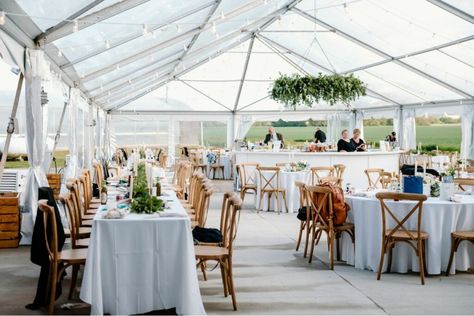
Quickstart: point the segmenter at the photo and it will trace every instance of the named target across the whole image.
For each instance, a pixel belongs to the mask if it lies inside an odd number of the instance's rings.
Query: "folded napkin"
[[[171,212],[162,212],[158,214],[160,215],[158,216],[163,217],[171,217],[182,218],[186,218],[189,216],[185,213]]]

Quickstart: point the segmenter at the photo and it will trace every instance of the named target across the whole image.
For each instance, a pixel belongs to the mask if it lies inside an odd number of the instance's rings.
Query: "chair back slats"
[[[471,191],[473,189],[474,185],[474,178],[456,178],[455,177],[454,182],[462,191],[466,191],[466,187],[471,187]]]
[[[368,181],[368,187],[371,188],[376,188],[380,187],[380,182],[381,172],[384,172],[384,169],[378,168],[371,168],[367,169],[363,172],[366,174]]]
[[[311,185],[316,185],[321,183],[321,179],[323,178],[330,177],[334,176],[334,172],[335,168],[331,166],[315,166],[317,167],[312,167],[310,168],[311,176]]]
[[[390,228],[390,231],[387,237],[390,238],[400,230],[409,236],[411,240],[416,241],[421,240],[421,231],[422,209],[423,203],[427,198],[425,195],[419,194],[399,193],[391,192],[380,192],[375,195],[380,200],[381,209],[383,235],[387,230],[387,213],[396,224],[394,228]],[[385,201],[387,200],[400,201],[404,200],[407,201],[413,201],[417,202],[405,216],[401,219],[389,208]],[[414,236],[406,226],[407,221],[417,212],[417,225],[416,236]]]
[[[333,214],[332,207],[332,192],[330,188],[321,186],[305,186],[306,198],[311,209],[313,218],[313,223],[319,222],[322,226],[327,227],[331,230],[333,226],[332,215]],[[328,214],[327,218],[322,214]]]
[[[305,191],[305,183],[299,181],[295,181],[295,186],[297,187],[299,194],[299,206],[300,208],[304,207],[309,206],[307,200],[306,194]]]
[[[69,227],[71,238],[71,244],[73,249],[76,248],[76,240],[78,240],[80,223],[78,223],[78,219],[76,213],[76,209],[72,198],[72,194],[68,192],[69,193],[61,194],[59,197],[60,201],[62,204],[65,210],[68,219]]]
[[[341,187],[342,183],[342,179],[338,177],[334,176],[329,176],[320,179],[320,184],[323,184],[328,183],[333,184],[339,187]]]
[[[239,220],[240,218],[241,202],[240,198],[236,195],[234,195],[229,197],[227,205],[228,209],[225,215],[223,226],[223,230],[221,230],[223,237],[223,246],[227,248],[229,252],[229,255],[232,255],[233,246],[233,242],[236,236]]]
[[[241,186],[245,186],[251,184],[255,184],[258,171],[257,170],[260,164],[256,163],[243,163],[236,166],[239,173],[240,181]]]
[[[278,190],[280,182],[279,180],[280,172],[280,168],[278,167],[263,167],[259,166],[257,169],[259,173],[261,189],[261,191],[274,191]]]
[[[344,164],[335,164],[334,167],[335,178],[336,177],[341,179],[342,182],[343,175],[345,171],[346,167]]]
[[[39,200],[38,203],[38,208],[43,214],[44,236],[48,253],[48,256],[51,262],[55,262],[59,260],[58,249],[58,235],[55,215],[54,208],[48,205],[46,200]]]

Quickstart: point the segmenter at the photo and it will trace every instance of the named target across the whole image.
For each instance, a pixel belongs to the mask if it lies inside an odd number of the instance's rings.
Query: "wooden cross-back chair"
[[[456,231],[451,233],[451,246],[450,255],[447,268],[445,273],[447,277],[448,276],[449,276],[454,258],[454,254],[456,253],[459,246],[462,241],[468,241],[474,244],[474,231]],[[455,272],[455,267],[454,270]]]
[[[281,212],[280,202],[279,195],[281,195],[283,199],[286,211],[288,212],[288,208],[286,198],[286,190],[280,187],[280,167],[266,167],[258,166],[257,169],[259,174],[260,182],[260,198],[259,205],[257,209],[257,214],[261,209],[262,201],[266,193],[268,198],[268,203],[267,207],[270,208],[270,204],[272,195],[275,195],[278,214],[282,213]]]
[[[59,195],[59,199],[63,206],[68,220],[70,236],[71,241],[71,245],[73,249],[80,248],[87,248],[89,243],[89,238],[81,238],[80,231],[80,223],[78,226],[78,221],[77,212],[74,201],[73,202],[73,197],[71,193],[67,192],[67,193]]]
[[[474,178],[455,178],[454,181],[454,183],[458,186],[460,190],[465,191],[466,191],[467,187],[470,187],[471,190],[474,189]]]
[[[326,232],[329,252],[330,268],[332,271],[334,268],[334,243],[336,243],[338,260],[340,260],[339,247],[339,239],[342,233],[346,232],[350,236],[354,245],[355,242],[354,224],[350,223],[344,223],[340,225],[334,225],[333,218],[332,192],[330,188],[323,186],[306,186],[305,188],[307,201],[310,206],[312,215],[311,243],[311,247],[309,261],[311,264],[313,258],[314,248],[318,243],[323,232]],[[327,218],[323,215],[327,213]]]
[[[370,168],[368,169],[367,169],[363,172],[366,174],[368,181],[368,188],[376,188],[380,187],[380,181],[381,173],[384,172],[384,169],[378,168]]]
[[[66,183],[66,187],[69,191],[71,193],[71,197],[74,204],[75,225],[77,228],[77,235],[76,233],[77,238],[89,238],[91,231],[91,227],[90,229],[91,223],[86,221],[92,220],[90,219],[84,219],[84,215],[82,213],[81,203],[79,199],[79,195],[78,191],[77,182],[73,179]],[[65,230],[66,235],[70,234],[69,230]],[[88,225],[85,227],[83,226]]]
[[[296,251],[298,251],[300,246],[303,233],[305,233],[305,238],[304,259],[307,255],[308,246],[309,242],[309,236],[311,229],[312,217],[311,212],[311,208],[308,202],[305,190],[305,183],[299,181],[295,181],[295,184],[298,189],[299,195],[299,210],[305,210],[306,212],[304,217],[298,217],[300,221],[300,225],[299,229],[297,242],[296,247]]]
[[[58,236],[55,213],[53,207],[48,205],[46,200],[40,200],[38,203],[39,210],[42,212],[44,225],[44,238],[50,263],[49,288],[49,292],[47,296],[49,299],[47,310],[48,314],[53,314],[56,296],[56,291],[57,285],[64,271],[67,267],[72,266],[73,270],[69,294],[69,298],[71,298],[76,285],[80,265],[85,265],[87,254],[87,249],[71,249],[59,251],[58,246]],[[61,262],[64,266],[60,267]]]
[[[67,180],[66,186],[75,196],[77,208],[80,212],[81,218],[81,222],[92,219],[97,211],[96,209],[89,209],[86,204],[85,199],[86,199],[83,192],[85,190],[81,190],[81,187],[85,181],[80,178],[75,178]],[[67,185],[72,182],[72,187]]]
[[[93,198],[92,187],[92,183],[91,179],[90,172],[88,169],[84,169],[82,173],[83,179],[82,178],[83,184],[83,189],[84,195],[85,205],[88,210],[91,209],[95,209],[99,207],[100,205],[100,199],[97,199]]]
[[[343,179],[343,175],[345,171],[346,167],[344,164],[336,164],[332,167],[334,167],[334,175],[339,178],[342,179]]]
[[[195,245],[195,254],[198,262],[197,265],[202,266],[207,261],[217,261],[220,266],[225,298],[229,295],[231,295],[234,310],[237,310],[237,305],[236,296],[233,279],[232,256],[233,256],[233,242],[236,236],[238,227],[238,222],[240,217],[241,201],[235,194],[228,201],[225,212],[221,216],[221,222],[222,244],[221,246],[215,246]]]
[[[212,188],[212,184],[209,182],[203,182],[201,185],[201,189],[199,195],[197,205],[195,212],[194,220],[191,224],[192,227],[201,226],[199,227],[204,227],[207,219],[207,215],[209,207],[210,199],[213,192]]]
[[[380,200],[382,220],[382,240],[381,253],[377,276],[377,280],[380,280],[384,261],[385,253],[389,253],[387,272],[391,271],[392,252],[397,242],[403,242],[409,245],[415,252],[419,260],[421,284],[424,285],[425,281],[425,243],[429,235],[421,230],[422,214],[423,203],[428,198],[422,194],[399,193],[389,192],[378,192],[375,197]],[[416,203],[409,211],[405,213],[401,219],[389,207],[386,202],[387,200],[396,201],[412,201]],[[410,230],[405,226],[408,221],[417,212],[417,217],[416,230]],[[391,219],[397,224],[392,228],[387,228],[387,219]]]
[[[237,166],[237,170],[239,174],[240,184],[240,198],[244,201],[247,191],[254,191],[257,195],[257,187],[256,183],[258,174],[257,168],[259,167],[259,163],[242,163]]]
[[[197,171],[196,170],[203,172],[201,173],[207,173],[207,164],[204,163],[202,155],[202,152],[196,151],[198,152],[194,152],[191,157],[192,158],[193,166],[193,171]]]
[[[315,166],[317,167],[312,167],[310,168],[311,178],[311,185],[316,185],[321,183],[321,179],[323,178],[330,177],[334,176],[334,172],[335,168],[331,166]]]
[[[379,173],[379,180],[381,187],[381,188],[386,189],[388,188],[391,182],[392,176],[392,174],[393,173],[384,171]]]

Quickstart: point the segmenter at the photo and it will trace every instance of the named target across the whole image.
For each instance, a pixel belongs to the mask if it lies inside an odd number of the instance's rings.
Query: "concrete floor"
[[[253,203],[253,196],[248,195],[242,213],[234,253],[234,281],[237,292],[238,312],[233,311],[230,297],[224,298],[219,270],[208,271],[208,281],[203,281],[201,273],[199,275],[202,297],[207,313],[212,314],[474,314],[474,273],[459,273],[452,277],[436,276],[427,277],[426,286],[420,286],[418,274],[384,274],[381,281],[376,281],[375,273],[356,269],[338,262],[334,271],[328,270],[328,259],[327,248],[323,243],[317,247],[315,260],[310,265],[302,255],[302,251],[295,252],[295,241],[299,224],[295,214],[281,214],[262,212],[256,214]],[[38,268],[29,262],[29,247],[22,247],[18,249],[0,250],[0,314],[39,314],[45,311],[29,311],[23,307],[32,301],[36,287],[36,279],[39,272]],[[232,189],[229,181],[216,181],[216,192],[213,196],[207,227],[218,227],[220,204],[223,191]],[[60,304],[66,302],[64,293],[55,312],[63,314],[87,314],[90,310],[87,306],[71,311],[59,309]],[[68,280],[64,280],[65,293],[68,288]],[[213,265],[209,264],[208,269],[212,269]]]

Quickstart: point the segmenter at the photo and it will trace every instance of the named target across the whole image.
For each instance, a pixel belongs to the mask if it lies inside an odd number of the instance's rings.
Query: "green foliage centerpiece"
[[[136,213],[143,213],[150,214],[158,212],[163,211],[164,207],[164,200],[159,199],[155,196],[151,196],[149,192],[146,175],[146,168],[145,163],[140,163],[137,168],[137,174],[134,179],[133,192],[132,200],[130,208],[131,212]]]
[[[323,101],[333,105],[340,102],[346,104],[357,99],[358,97],[366,95],[366,86],[361,80],[353,76],[353,74],[343,75],[336,74],[326,75],[320,74],[316,76],[307,75],[303,76],[298,74],[288,75],[281,74],[279,78],[274,81],[270,96],[273,100],[295,109],[299,105],[305,105],[310,107],[314,104]]]

